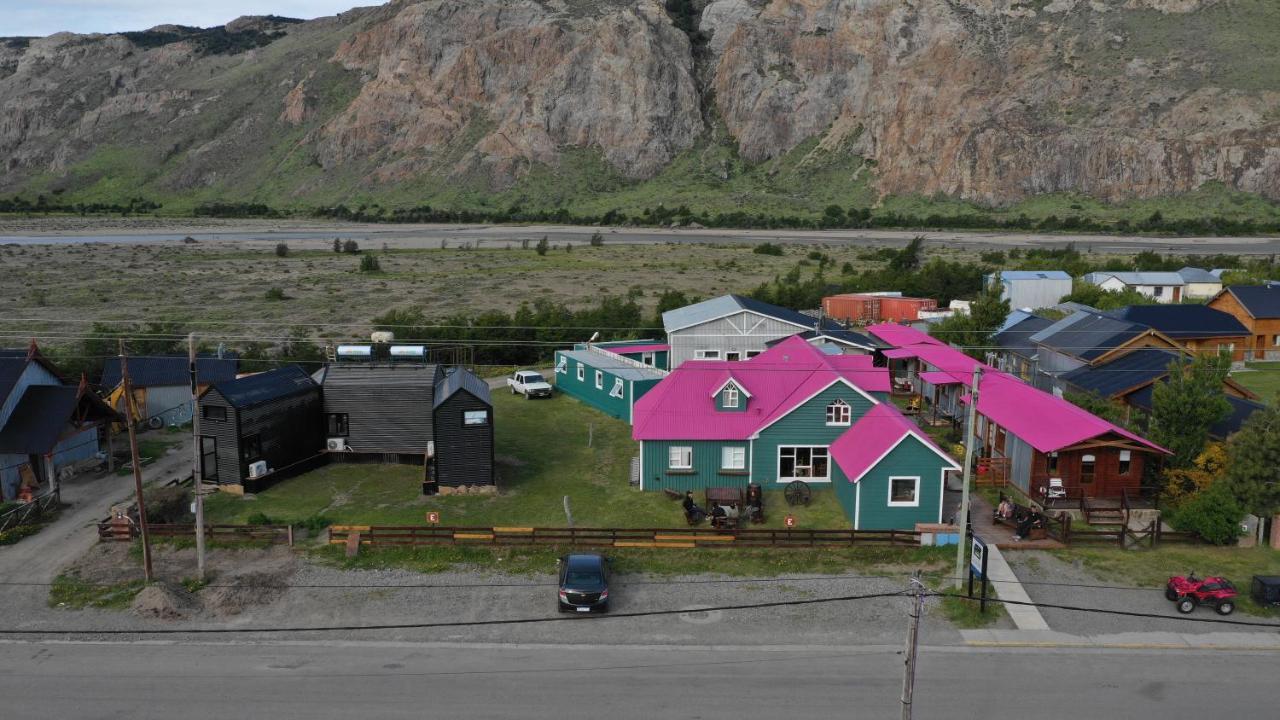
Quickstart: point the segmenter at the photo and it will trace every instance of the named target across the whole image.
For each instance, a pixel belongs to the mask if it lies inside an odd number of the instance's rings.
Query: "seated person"
[[[692,521],[699,521],[707,514],[701,508],[696,505],[691,491],[686,491],[682,504],[686,517]]]
[[[1012,518],[1014,510],[1014,506],[1006,496],[1001,501],[996,510],[996,517],[1003,519],[1007,519]]]
[[[1015,541],[1020,540],[1028,536],[1034,527],[1043,527],[1043,521],[1038,513],[1032,512],[1028,512],[1019,520],[1014,537]]]

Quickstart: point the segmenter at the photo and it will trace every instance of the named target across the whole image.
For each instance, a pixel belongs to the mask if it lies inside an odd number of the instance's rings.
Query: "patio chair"
[[[1050,499],[1065,498],[1067,493],[1063,484],[1062,478],[1049,478],[1049,485],[1046,492],[1046,498]]]

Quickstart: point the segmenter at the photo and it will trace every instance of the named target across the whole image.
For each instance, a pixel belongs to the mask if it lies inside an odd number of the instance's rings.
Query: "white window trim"
[[[641,361],[643,365],[652,367],[655,366],[655,353],[651,352],[643,352]]]
[[[559,359],[557,364],[556,371],[557,374],[567,374],[568,358],[562,355]]]
[[[625,394],[625,382],[620,378],[615,378],[614,386],[608,394],[612,397],[622,399]]]
[[[920,502],[921,480],[920,476],[889,476],[888,480],[887,507],[920,507]],[[895,480],[912,480],[915,484],[912,501],[893,501],[893,485]]]
[[[829,445],[778,445],[776,448],[776,458],[777,482],[784,483],[800,480],[805,482],[820,483],[827,483],[831,482],[831,466],[832,460]],[[789,448],[798,449],[805,448],[812,449],[824,449],[827,453],[827,475],[823,477],[797,477],[793,476],[785,477],[781,474],[782,449]]]
[[[746,459],[747,455],[745,446],[722,446],[721,451],[721,470],[732,471],[746,471]],[[741,464],[732,465],[727,462],[729,452],[741,455]]]
[[[469,411],[464,411],[463,420],[464,427],[472,427],[485,426],[489,424],[489,415],[488,410],[471,410]],[[473,415],[482,416],[482,422],[473,422],[469,421],[468,417]]]
[[[576,373],[576,377],[579,382],[585,381],[585,367],[583,363],[579,361],[577,365]]]
[[[702,360],[719,360],[721,356],[721,353],[719,349],[700,349],[695,351],[695,359]]]
[[[604,375],[602,370],[595,370],[594,380],[595,388],[598,389],[603,389],[604,380],[603,382]]]
[[[693,450],[692,446],[669,446],[668,451],[668,470],[693,470],[693,465],[692,458],[693,454]],[[682,457],[687,454],[688,458],[688,464],[674,464],[675,456],[677,451]]]
[[[722,392],[722,407],[728,409],[738,409],[740,406],[740,393],[736,385],[728,384]]]
[[[852,414],[850,405],[842,399],[837,399],[828,404],[824,418],[828,416],[832,408],[838,406],[843,406],[844,421],[833,421],[827,420],[825,424],[829,427],[847,427],[852,425],[851,420]]]

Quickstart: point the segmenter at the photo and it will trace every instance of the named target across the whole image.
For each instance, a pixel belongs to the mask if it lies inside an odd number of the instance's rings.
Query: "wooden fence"
[[[1146,546],[1152,548],[1168,543],[1195,544],[1205,544],[1204,540],[1194,533],[1188,532],[1163,530],[1160,520],[1154,520],[1144,528],[1138,529],[1119,527],[1105,529],[1084,529],[1073,527],[1070,516],[1062,512],[1059,516],[1048,519],[1047,526],[1049,536],[1067,545],[1117,546],[1122,548]]]
[[[212,542],[266,542],[293,545],[293,526],[265,525],[205,525],[205,538]],[[109,520],[98,523],[98,536],[100,541],[130,541],[138,537],[140,532],[136,523],[113,523]],[[194,524],[149,524],[148,529],[151,538],[195,538],[196,533]]]
[[[0,515],[0,533],[19,526],[38,522],[48,514],[56,510],[60,503],[59,495],[55,492],[48,492],[28,502],[20,504]]]
[[[804,530],[739,529],[723,531],[703,528],[657,529],[490,527],[377,526],[336,525],[329,528],[331,544],[354,544],[382,546],[471,545],[642,548],[669,548],[673,549],[747,547],[803,548],[856,546],[865,544],[903,546],[920,545],[920,533],[914,531]]]

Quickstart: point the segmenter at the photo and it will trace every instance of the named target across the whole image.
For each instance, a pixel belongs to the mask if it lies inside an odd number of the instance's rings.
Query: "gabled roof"
[[[876,368],[870,355],[826,355],[799,337],[792,336],[756,357],[743,361],[686,361],[635,403],[634,412],[633,438],[639,440],[745,440],[793,410],[832,384],[844,382],[863,394],[889,391],[890,385],[887,368]],[[725,413],[714,409],[713,393],[731,378],[741,387],[750,391],[752,399],[745,411]]]
[[[567,350],[558,352],[562,357],[566,357],[594,369],[604,370],[620,378],[630,381],[640,381],[661,379],[667,373],[659,368],[643,367],[638,367],[630,363],[627,358],[620,357],[613,348],[607,348],[612,355],[588,350]]]
[[[1220,277],[1207,270],[1188,266],[1184,267],[1177,271],[1178,275],[1187,283],[1220,283]]]
[[[298,365],[290,365],[284,367],[213,384],[212,388],[218,391],[233,407],[242,408],[303,392],[316,388],[318,384]]]
[[[832,444],[830,450],[832,457],[851,483],[857,483],[899,444],[909,437],[914,437],[940,457],[946,465],[954,469],[960,469],[960,465],[946,453],[913,423],[905,417],[891,403],[884,403],[874,407],[855,423]]]
[[[1113,397],[1129,390],[1149,384],[1168,375],[1168,366],[1180,358],[1180,353],[1156,348],[1140,348],[1099,366],[1084,366],[1063,374],[1061,379],[1085,392],[1095,392],[1104,397]]]
[[[1033,335],[1049,327],[1055,321],[1028,313],[1019,313],[1022,317],[1012,324],[1008,324],[993,336],[995,343],[1004,350],[1030,356],[1036,353],[1036,345],[1031,339]]]
[[[742,296],[731,294],[707,300],[663,313],[664,330],[668,333],[744,311],[748,311],[798,326],[802,329],[813,329],[818,321],[813,317],[785,308]]]
[[[463,367],[456,367],[446,371],[436,389],[433,407],[437,407],[459,391],[465,391],[487,404],[492,404],[490,388],[487,383]]]
[[[1094,284],[1100,284],[1110,277],[1114,277],[1122,283],[1129,286],[1177,286],[1185,284],[1182,277],[1178,272],[1096,271],[1085,276],[1087,281]]]
[[[884,343],[861,333],[841,328],[836,328],[825,326],[822,330],[810,330],[797,333],[796,337],[810,342],[827,340],[836,344],[872,351],[879,348],[884,347]],[[770,347],[786,340],[788,338],[781,338],[766,342],[766,346]]]
[[[1210,427],[1210,434],[1214,437],[1223,439],[1239,430],[1253,413],[1267,409],[1264,404],[1251,400],[1224,394],[1231,407],[1231,411],[1227,417]],[[1150,413],[1152,406],[1152,400],[1155,384],[1153,383],[1127,396],[1126,401],[1133,406]]]
[[[1128,306],[1105,314],[1117,319],[1149,326],[1172,338],[1195,338],[1248,336],[1249,332],[1236,318],[1228,313],[1201,304],[1158,304]]]
[[[1082,360],[1090,361],[1127,344],[1150,330],[1147,326],[1114,318],[1103,314],[1080,311],[1064,318],[1030,337],[1032,342]]]
[[[172,386],[186,386],[190,383],[188,355],[128,356],[128,364],[132,385],[138,388]],[[199,381],[202,385],[214,384],[235,379],[239,364],[237,353],[231,352],[220,358],[215,355],[206,353],[197,355],[197,373]],[[111,390],[121,384],[120,358],[112,357],[105,361],[100,387]]]
[[[866,327],[867,331],[892,347],[899,348],[910,345],[921,344],[945,345],[945,343],[921,331],[906,325],[891,323],[882,323]]]
[[[1066,272],[1061,270],[1045,270],[1041,271],[1031,270],[1006,270],[998,272],[998,275],[1002,281],[1050,280],[1065,280],[1069,281],[1073,278]]]
[[[77,401],[77,387],[63,385],[33,385],[26,389],[0,434],[0,454],[45,454],[52,450],[63,430],[68,424]]]
[[[1250,316],[1256,319],[1275,319],[1280,318],[1280,284],[1274,283],[1263,285],[1234,285],[1228,286],[1221,292],[1228,292],[1234,297]]]
[[[59,370],[48,360],[41,353],[32,340],[32,345],[25,349],[0,349],[0,405],[4,404],[15,386],[25,371],[29,362],[37,362],[57,378],[63,379]]]

